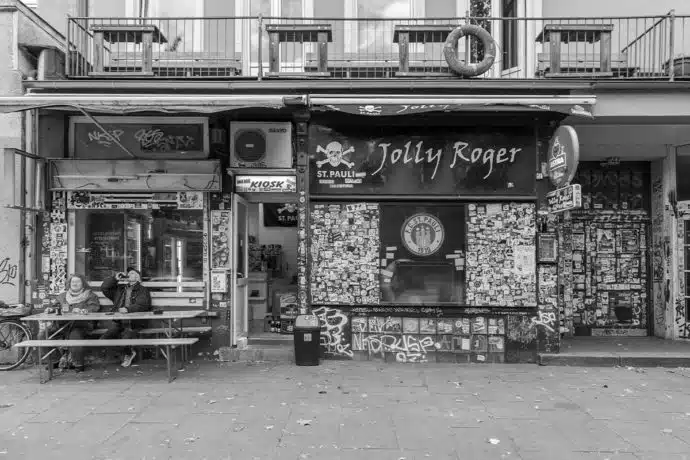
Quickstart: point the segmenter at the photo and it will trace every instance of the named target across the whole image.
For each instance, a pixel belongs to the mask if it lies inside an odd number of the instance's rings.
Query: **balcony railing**
[[[663,16],[587,18],[506,18],[474,17],[443,19],[376,19],[251,17],[165,18],[69,18],[67,39],[70,52],[65,60],[69,78],[90,77],[110,78],[125,77],[168,78],[253,79],[301,77],[357,79],[368,78],[458,78],[444,57],[444,44],[450,31],[462,24],[476,24],[490,32],[497,45],[497,55],[491,68],[478,78],[531,79],[559,78],[670,79],[690,77],[690,16],[676,16],[671,13]],[[458,60],[462,63],[477,63],[485,57],[481,41],[472,36],[458,41]]]

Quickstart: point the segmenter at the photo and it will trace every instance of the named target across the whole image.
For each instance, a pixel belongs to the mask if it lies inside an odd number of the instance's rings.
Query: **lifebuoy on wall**
[[[450,69],[462,76],[471,77],[480,75],[488,71],[495,61],[496,51],[496,43],[488,31],[479,26],[466,24],[458,27],[449,34],[445,42],[443,50],[444,56],[449,65]],[[472,35],[478,38],[482,41],[484,49],[484,57],[481,62],[464,64],[459,61],[457,55],[459,39],[467,35]]]

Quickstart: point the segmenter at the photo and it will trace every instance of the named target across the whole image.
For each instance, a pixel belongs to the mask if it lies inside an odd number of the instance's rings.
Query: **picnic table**
[[[38,363],[42,384],[52,379],[52,368],[51,355],[56,347],[70,348],[75,347],[111,347],[144,346],[156,347],[166,359],[169,383],[176,377],[175,354],[176,348],[191,345],[198,342],[198,338],[175,337],[183,332],[183,320],[201,316],[207,312],[203,310],[181,310],[179,311],[164,311],[157,314],[153,312],[121,313],[100,312],[92,313],[77,313],[69,312],[58,315],[54,313],[42,313],[24,317],[22,321],[39,323],[58,322],[58,329],[45,340],[28,340],[15,345],[15,347],[29,347],[38,349]],[[56,339],[76,321],[136,321],[138,320],[151,320],[160,322],[160,328],[165,338],[92,340],[70,340]],[[48,379],[43,378],[43,362],[47,357],[48,363]],[[42,353],[43,348],[52,348],[44,357]]]

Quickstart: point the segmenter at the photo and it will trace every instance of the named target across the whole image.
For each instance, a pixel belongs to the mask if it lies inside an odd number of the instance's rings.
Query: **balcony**
[[[475,24],[490,32],[497,46],[495,61],[489,70],[475,79],[639,79],[672,80],[690,77],[690,16],[668,15],[648,17],[566,18],[502,18],[476,17],[436,19],[373,19],[238,17],[217,18],[69,18],[67,39],[70,51],[66,58],[67,78],[230,79],[349,79],[462,78],[451,70],[444,54],[444,44],[451,30],[462,24]],[[485,56],[481,40],[469,36],[458,41],[457,60],[463,64],[479,63]]]

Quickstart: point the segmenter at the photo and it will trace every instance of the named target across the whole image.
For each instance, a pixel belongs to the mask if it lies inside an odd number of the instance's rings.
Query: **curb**
[[[573,354],[538,354],[538,365],[586,367],[665,367],[669,368],[690,367],[690,355],[686,354],[674,355],[637,354],[631,355],[599,354],[586,355]]]

